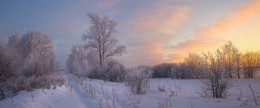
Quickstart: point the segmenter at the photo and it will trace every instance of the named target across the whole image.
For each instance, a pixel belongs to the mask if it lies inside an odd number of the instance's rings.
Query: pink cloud
[[[229,40],[233,41],[239,48],[240,49],[244,50],[245,49],[250,49],[250,48],[255,46],[256,45],[260,46],[259,42],[254,41],[256,40],[260,40],[260,20],[259,22],[260,16],[260,0],[254,0],[254,1],[243,4],[236,9],[232,10],[226,14],[221,18],[214,23],[206,27],[197,30],[196,35],[195,33],[195,38],[191,39],[176,46],[175,46],[174,50],[177,52],[172,56],[172,61],[176,62],[179,61],[183,60],[184,58],[188,53],[188,52],[195,53],[201,52],[203,50],[211,50],[216,48],[223,44],[225,42]],[[246,42],[251,40],[251,43]],[[244,44],[247,43],[249,44]]]
[[[124,31],[125,37],[129,37],[134,38],[134,40],[137,45],[128,46],[128,56],[121,58],[125,61],[127,61],[130,66],[134,64],[136,64],[137,60],[139,65],[140,64],[153,65],[161,62],[165,62],[165,59],[169,57],[168,56],[165,52],[169,51],[170,47],[167,45],[169,39],[172,39],[176,31],[180,26],[183,22],[187,21],[189,16],[188,16],[190,12],[190,7],[188,6],[179,6],[157,5],[153,5],[156,7],[151,10],[150,9],[138,11],[134,16],[130,18],[126,21],[124,21],[125,23],[121,25],[131,28],[126,31]]]

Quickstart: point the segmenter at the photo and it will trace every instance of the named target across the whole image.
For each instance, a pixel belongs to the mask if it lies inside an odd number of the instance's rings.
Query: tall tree
[[[238,68],[236,65],[237,62],[239,62],[239,57],[236,56],[239,56],[239,52],[237,48],[235,47],[231,41],[228,41],[222,48],[222,52],[225,59],[224,58],[225,66],[225,67],[227,74],[226,76],[230,78],[234,77],[232,75],[236,70],[236,68]]]
[[[100,67],[102,66],[104,61],[108,58],[116,55],[121,56],[124,52],[125,54],[126,50],[125,46],[118,46],[117,43],[118,42],[116,38],[115,39],[116,27],[116,22],[108,18],[110,17],[106,16],[101,16],[95,13],[88,13],[88,16],[90,20],[90,26],[89,30],[86,31],[86,33],[84,33],[82,37],[83,41],[87,41],[86,46],[87,47],[91,47],[96,49],[99,55],[99,63]]]

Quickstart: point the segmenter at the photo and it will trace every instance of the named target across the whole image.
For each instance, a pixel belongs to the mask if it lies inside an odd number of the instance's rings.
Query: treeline
[[[228,88],[231,86],[229,79],[236,78],[255,78],[256,71],[260,64],[260,56],[259,52],[251,52],[241,53],[230,41],[226,43],[220,48],[215,51],[211,52],[203,52],[200,54],[189,54],[189,56],[185,58],[184,62],[178,63],[165,63],[150,67],[148,66],[138,66],[133,68],[127,69],[119,62],[113,57],[120,56],[126,52],[126,47],[117,45],[117,39],[115,38],[116,28],[116,22],[112,20],[107,16],[101,16],[95,13],[88,13],[89,20],[90,26],[88,30],[83,34],[82,39],[85,43],[84,45],[78,44],[72,46],[71,53],[67,61],[66,65],[66,69],[69,73],[74,75],[100,79],[109,81],[120,82],[124,81],[133,93],[140,94],[144,94],[149,87],[149,78],[166,78],[189,79],[205,79],[204,82],[203,92],[201,94],[202,96],[207,97],[222,98],[226,96]]]
[[[183,63],[161,64],[153,67],[153,78],[166,78],[164,77],[172,78],[182,78],[180,79],[194,78],[198,79],[199,78],[205,79],[202,84],[203,85],[200,93],[202,97],[225,98],[227,95],[228,90],[232,85],[231,80],[229,79],[236,78],[255,78],[257,70],[260,64],[260,52],[252,52],[240,53],[238,49],[233,45],[231,40],[224,45],[220,48],[215,51],[211,52],[202,52],[202,55],[196,54],[189,54],[189,56],[185,58],[185,60]]]
[[[126,47],[117,45],[118,40],[115,38],[116,28],[116,22],[112,20],[107,16],[101,16],[95,13],[88,13],[88,15],[90,26],[86,33],[83,33],[82,40],[86,44],[77,44],[72,46],[71,53],[68,58],[66,68],[68,72],[77,75],[82,76],[86,76],[90,78],[95,78],[102,79],[110,81],[123,81],[128,74],[126,74],[132,70],[130,69],[126,69],[123,64],[117,61],[114,57],[116,56],[120,56],[126,52]],[[217,60],[221,65],[221,72],[224,72],[224,78],[251,78],[255,77],[256,71],[259,66],[260,62],[260,56],[259,52],[250,52],[242,53],[229,41],[222,46],[217,50],[213,52],[203,52],[200,54],[195,54],[191,53],[185,58],[184,62],[176,63],[165,63],[156,65],[151,67],[145,65],[145,67],[150,69],[152,73],[151,78],[166,78],[189,79],[203,79],[207,78],[209,73],[208,70],[216,65]]]
[[[64,79],[60,76],[59,69],[59,64],[61,63],[55,61],[55,56],[53,51],[53,47],[52,40],[49,36],[43,34],[37,31],[29,31],[20,37],[17,33],[9,37],[8,44],[4,45],[0,42],[0,99],[4,99],[7,96],[13,96],[18,92],[22,90],[26,90],[31,91],[32,89],[43,88],[50,88],[52,84],[53,86],[60,85],[64,84]]]
[[[223,71],[225,75],[224,74],[225,78],[254,78],[258,69],[260,65],[260,53],[258,52],[250,52],[242,53],[233,45],[231,41],[225,43],[222,47],[213,52],[203,52],[200,54],[195,54],[191,53],[185,58],[184,62],[180,63],[165,63],[157,65],[153,67],[152,66],[153,72],[153,77],[156,78],[179,78],[183,79],[192,78],[206,78],[208,73],[207,70],[208,66],[212,65],[216,65],[211,61],[215,61],[219,59],[220,64],[221,63],[222,67],[221,71]]]

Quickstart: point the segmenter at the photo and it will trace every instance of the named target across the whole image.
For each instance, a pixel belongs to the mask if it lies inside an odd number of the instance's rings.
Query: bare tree
[[[17,48],[17,46],[20,40],[20,38],[16,32],[15,34],[10,37],[9,38],[7,46],[11,48]]]
[[[239,56],[239,52],[237,48],[235,47],[231,41],[228,41],[222,48],[222,52],[224,57],[225,67],[227,73],[226,73],[227,75],[226,76],[230,78],[234,77],[232,75],[236,70],[236,69],[240,67],[236,66],[236,63],[239,62],[239,57],[236,56]],[[239,75],[238,77],[240,77]]]
[[[99,57],[99,64],[101,68],[102,66],[104,61],[108,58],[116,55],[121,56],[124,52],[125,54],[125,46],[117,46],[117,40],[114,36],[114,35],[116,32],[116,22],[112,20],[110,20],[108,16],[101,16],[95,13],[88,13],[88,16],[90,20],[90,27],[88,31],[87,29],[87,33],[84,33],[82,37],[83,41],[87,41],[86,46],[87,47],[91,47],[97,49],[97,50]]]
[[[207,74],[206,79],[208,79],[204,81],[204,85],[202,93],[207,96],[215,98],[222,98],[226,96],[227,91],[230,86],[230,81],[227,79],[225,79],[225,66],[224,57],[225,57],[221,51],[217,50],[215,54],[209,53],[211,52],[205,53],[204,54],[204,62],[206,63],[205,66],[205,71]]]
[[[191,52],[187,58],[185,58],[185,62],[187,65],[188,71],[191,72],[192,75],[190,75],[194,78],[201,78],[203,77],[202,72],[202,57],[201,57],[197,54],[191,54]]]
[[[244,72],[244,74],[243,72],[245,78],[253,78],[255,74],[256,70],[258,67],[260,63],[260,54],[256,52],[248,52],[246,53],[242,56],[242,58],[241,62]]]

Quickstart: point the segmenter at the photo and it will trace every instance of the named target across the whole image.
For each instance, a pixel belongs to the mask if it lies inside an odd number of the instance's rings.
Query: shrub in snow
[[[204,84],[202,88],[202,96],[205,97],[221,98],[225,98],[228,90],[231,84],[229,79],[225,79],[225,74],[226,76],[225,69],[225,65],[223,53],[218,50],[217,50],[214,56],[213,54],[208,52],[209,53],[204,54],[204,58],[205,68],[204,67],[206,74],[207,74],[206,79],[203,83]]]
[[[101,78],[102,79],[109,81],[118,82],[123,81],[126,73],[124,65],[117,61],[112,59],[108,59],[110,60],[107,60],[101,68],[99,68],[99,71],[98,71]]]
[[[147,89],[148,89],[149,85],[149,78],[151,78],[152,72],[152,70],[148,67],[142,66],[138,66],[140,67],[130,69],[127,73],[126,78],[127,82],[126,83],[128,87],[129,85],[129,87],[133,93],[140,94],[145,94]]]

